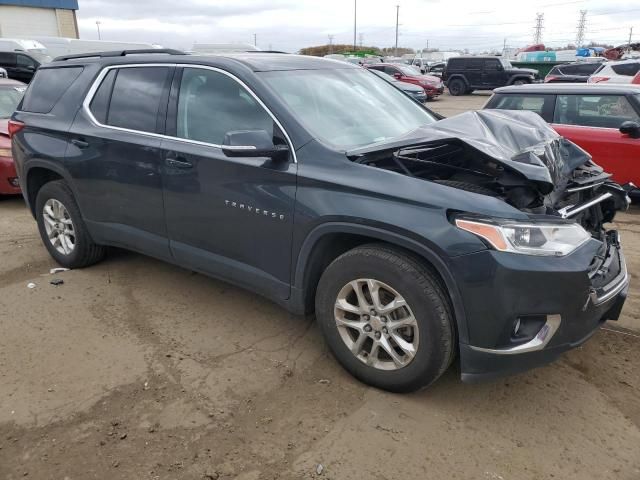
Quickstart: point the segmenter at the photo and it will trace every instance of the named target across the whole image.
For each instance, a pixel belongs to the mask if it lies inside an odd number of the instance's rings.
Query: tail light
[[[634,77],[632,80],[632,84],[640,85],[640,70]]]
[[[599,76],[595,77],[591,76],[593,77],[589,77],[588,82],[589,83],[597,83],[606,82],[611,79],[609,78],[611,77],[603,77]]]
[[[8,125],[8,130],[9,138],[11,138],[25,127],[25,124],[22,122],[14,120],[9,120]]]
[[[558,78],[557,76],[550,75],[546,75],[544,81],[546,82],[544,83],[550,82]]]

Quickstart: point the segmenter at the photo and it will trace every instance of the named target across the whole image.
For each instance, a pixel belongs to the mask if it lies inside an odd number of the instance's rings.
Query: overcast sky
[[[518,47],[532,43],[536,12],[544,13],[543,42],[549,46],[560,46],[575,41],[580,10],[587,10],[586,40],[605,41],[616,45],[627,42],[630,27],[634,27],[633,41],[640,41],[640,3],[636,0],[532,0],[518,1],[508,0],[358,0],[357,33],[362,34],[364,45],[393,46],[395,39],[396,4],[400,5],[400,27],[399,46],[415,48],[436,47],[442,50],[468,48],[472,51],[501,48],[506,38],[506,45]],[[81,38],[97,39],[96,21],[99,20],[103,40],[137,41],[161,44],[165,46],[190,49],[193,43],[252,43],[256,33],[259,48],[293,52],[303,47],[328,43],[328,35],[334,35],[334,43],[353,43],[354,2],[350,0],[233,0],[79,0],[78,20]]]

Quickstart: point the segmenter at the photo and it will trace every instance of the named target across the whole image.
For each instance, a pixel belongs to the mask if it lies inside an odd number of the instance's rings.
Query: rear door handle
[[[184,159],[184,157],[179,156],[177,157],[167,157],[165,161],[166,165],[173,168],[188,169],[193,167],[192,163]]]
[[[88,142],[78,139],[73,139],[72,138],[71,143],[79,148],[84,149],[89,147],[90,146]]]

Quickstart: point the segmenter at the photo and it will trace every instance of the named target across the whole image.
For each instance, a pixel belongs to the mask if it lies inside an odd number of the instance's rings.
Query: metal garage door
[[[0,36],[8,38],[27,38],[30,36],[58,36],[58,28],[55,9],[8,6],[0,6]]]

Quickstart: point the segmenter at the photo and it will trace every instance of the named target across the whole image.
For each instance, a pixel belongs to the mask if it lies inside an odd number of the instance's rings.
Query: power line
[[[576,39],[576,45],[579,49],[584,43],[586,20],[587,10],[580,10],[580,16],[578,25],[578,29]]]
[[[540,44],[542,41],[542,34],[544,18],[544,13],[537,13],[536,16],[536,24],[534,28],[534,44]]]

